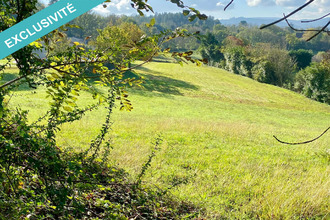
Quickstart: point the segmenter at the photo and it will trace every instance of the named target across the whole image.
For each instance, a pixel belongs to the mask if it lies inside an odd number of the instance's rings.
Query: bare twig
[[[14,83],[17,81],[18,81],[28,76],[26,75],[22,75],[24,76],[21,76],[12,80],[11,80],[7,82],[2,85],[0,85],[0,89],[1,89]]]
[[[297,29],[292,26],[286,18],[285,20],[287,24],[292,30],[300,32],[310,31],[313,32],[317,32],[320,30],[312,29]],[[284,16],[285,18],[285,14],[283,14]],[[327,32],[326,30],[325,32]]]
[[[224,11],[232,4],[234,0],[232,0],[225,6]]]
[[[286,19],[295,14],[299,11],[301,10],[313,2],[315,1],[313,0],[311,0],[309,1],[289,14],[283,18],[280,19],[269,24],[265,25],[259,28],[262,29],[263,29],[267,27],[271,26],[280,22]]]
[[[311,140],[302,142],[293,143],[285,142],[280,140],[274,135],[273,137],[279,142],[283,144],[294,145],[300,145],[310,143],[315,141],[323,136],[330,128],[329,126],[322,134],[315,138]]]
[[[321,20],[326,17],[330,15],[330,13],[327,14],[321,17],[316,19],[310,20],[301,21],[301,23],[305,23],[314,22],[320,20]]]
[[[311,40],[319,34],[324,31],[325,31],[325,30],[330,24],[330,20],[325,26],[314,35],[305,41],[310,41]],[[329,33],[327,30],[326,32],[329,34]]]
[[[297,29],[292,26],[288,21],[289,20],[285,19],[286,22],[291,29],[295,31],[305,32],[307,31],[314,32],[318,32],[312,36],[305,41],[309,41],[311,40],[315,37],[322,32],[325,32],[329,34],[330,32],[326,30],[325,29],[329,26],[330,22],[327,23],[323,28],[319,30],[311,29],[303,30],[305,29]],[[285,15],[284,16],[285,18]]]

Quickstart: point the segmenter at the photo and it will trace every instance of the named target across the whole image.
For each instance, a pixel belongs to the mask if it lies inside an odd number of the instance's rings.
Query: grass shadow
[[[19,76],[15,73],[8,73],[4,72],[6,73],[1,73],[1,77],[0,84],[1,85],[12,80],[16,79]],[[28,84],[28,83],[24,82],[26,83],[22,83],[15,88],[14,90],[17,91],[27,91],[32,90],[35,88],[31,88]]]
[[[165,76],[163,76],[161,72],[152,71],[145,67],[139,67],[138,70],[142,70],[142,71],[147,72],[154,73],[152,74],[148,74],[142,73],[138,74],[144,78],[144,83],[143,81],[142,85],[144,88],[139,89],[135,89],[135,91],[141,91],[139,92],[147,91],[155,94],[152,95],[164,96],[173,95],[184,95],[181,90],[196,90],[200,89],[196,86],[190,83],[181,80],[175,79]]]
[[[153,62],[168,63],[174,63],[174,59],[172,58],[161,56],[159,56],[152,59]]]

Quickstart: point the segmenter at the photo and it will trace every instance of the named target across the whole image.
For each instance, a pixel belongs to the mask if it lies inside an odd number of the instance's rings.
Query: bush
[[[303,94],[308,97],[318,101],[330,104],[330,67],[329,63],[322,62],[324,63],[314,63],[309,67],[305,68],[305,69],[298,72],[296,76],[295,85],[295,90]]]
[[[296,68],[294,60],[290,57],[287,51],[282,49],[274,48],[267,44],[260,44],[253,48],[249,48],[249,56],[253,63],[252,73],[252,77],[260,82],[271,84],[282,87],[290,87],[289,85],[293,83]]]
[[[10,117],[3,118],[0,123],[0,182],[0,219],[133,219],[179,219],[183,217],[196,216],[199,210],[186,202],[178,202],[166,194],[167,191],[156,188],[148,188],[142,185],[142,177],[149,166],[154,152],[143,167],[141,173],[136,181],[132,182],[128,181],[128,175],[124,170],[106,163],[109,153],[110,146],[102,152],[102,159],[99,146],[93,145],[85,152],[76,152],[59,148],[55,143],[35,133],[33,126],[27,124],[26,112],[17,111],[16,113],[12,112]],[[156,146],[160,145],[158,140]]]
[[[237,74],[250,77],[251,75],[250,68],[251,70],[252,64],[245,54],[244,48],[239,46],[234,46],[236,47],[226,47],[224,50],[224,57],[226,62],[225,69],[236,74]]]

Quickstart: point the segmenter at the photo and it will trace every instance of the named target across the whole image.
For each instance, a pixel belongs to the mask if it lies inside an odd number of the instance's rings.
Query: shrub
[[[76,152],[68,149],[64,150],[58,147],[55,142],[41,136],[27,122],[26,112],[16,111],[1,120],[0,125],[0,182],[0,219],[112,219],[155,219],[159,218],[168,219],[179,219],[183,216],[196,216],[199,210],[186,202],[178,202],[168,196],[166,190],[144,187],[141,180],[152,159],[154,151],[142,169],[141,173],[136,181],[130,182],[127,174],[124,170],[114,166],[110,166],[106,161],[110,148],[109,143],[107,148],[103,151],[101,156],[97,138],[88,150],[81,152]],[[155,145],[158,146],[160,142],[158,140]]]
[[[295,90],[303,94],[308,97],[318,101],[330,104],[330,67],[329,63],[314,63],[309,67],[305,68],[305,69],[298,72],[296,76],[295,83]]]

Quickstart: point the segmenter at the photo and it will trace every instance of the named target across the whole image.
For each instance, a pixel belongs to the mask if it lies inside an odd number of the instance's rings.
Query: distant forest
[[[184,28],[191,32],[200,31],[201,34],[210,34],[214,35],[216,41],[220,43],[228,36],[235,36],[241,39],[245,42],[254,45],[258,43],[266,43],[290,50],[295,49],[302,49],[311,50],[315,53],[327,50],[330,48],[330,39],[326,33],[321,34],[310,42],[304,41],[314,32],[296,32],[288,27],[282,28],[274,26],[264,30],[260,30],[257,26],[250,25],[246,21],[242,20],[239,25],[230,25],[226,26],[222,25],[220,21],[211,16],[206,20],[199,20],[189,21],[188,18],[181,13],[157,13],[153,16],[147,16],[143,17],[139,16],[112,15],[104,17],[96,14],[87,13],[73,20],[70,24],[80,25],[81,29],[70,29],[67,33],[69,37],[83,38],[90,36],[96,38],[98,34],[97,29],[103,29],[109,25],[118,25],[125,22],[128,22],[136,24],[146,33],[153,34],[166,29],[174,30],[177,28]],[[184,50],[197,50],[200,46],[200,41],[187,41],[185,38],[185,43],[176,44],[178,43],[173,41],[171,49]],[[152,28],[147,28],[146,25],[153,18],[155,18],[156,22]]]

